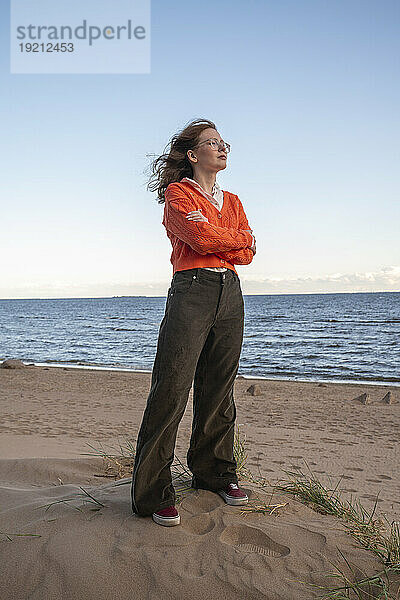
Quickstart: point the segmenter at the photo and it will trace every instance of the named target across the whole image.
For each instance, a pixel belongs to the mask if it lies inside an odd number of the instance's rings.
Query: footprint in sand
[[[203,490],[194,490],[185,498],[184,498],[181,504],[182,508],[192,515],[193,517],[198,515],[200,511],[204,519],[204,514],[208,514],[221,507],[220,497],[216,494]]]
[[[365,494],[361,496],[361,498],[365,498],[370,500],[375,501],[378,503],[383,501],[384,500],[379,498],[375,495],[376,496],[369,494]]]
[[[208,513],[204,513],[190,518],[182,523],[182,528],[189,533],[197,535],[204,535],[213,530],[215,526],[215,521],[212,516]]]
[[[271,557],[280,557],[288,555],[291,552],[289,548],[278,543],[273,540],[258,528],[241,525],[236,526],[232,525],[227,527],[222,533],[220,537],[220,541],[226,544],[233,546],[242,551],[255,553]]]

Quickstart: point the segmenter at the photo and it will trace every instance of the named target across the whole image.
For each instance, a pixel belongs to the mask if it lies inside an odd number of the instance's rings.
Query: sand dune
[[[1,461],[0,516],[2,573],[1,600],[22,598],[45,599],[96,598],[100,600],[120,598],[230,598],[307,599],[319,597],[316,592],[295,579],[326,585],[326,578],[319,572],[332,570],[329,560],[341,562],[337,547],[344,552],[349,561],[371,573],[379,571],[379,564],[369,553],[354,546],[350,538],[339,529],[336,519],[320,515],[284,494],[274,497],[274,503],[286,503],[284,507],[269,516],[253,513],[241,514],[241,507],[230,507],[217,495],[204,490],[188,491],[180,506],[182,526],[171,528],[160,527],[149,518],[138,517],[130,511],[129,478],[118,481],[96,482],[82,486],[92,473],[99,472],[100,465],[97,459],[19,459]],[[255,484],[243,484],[251,498],[262,498],[263,494]],[[7,541],[4,536],[6,532],[35,534],[41,537],[21,537],[10,535],[12,541]],[[85,495],[81,486],[102,505],[83,501]],[[46,511],[46,506],[61,499],[66,502],[51,505]]]

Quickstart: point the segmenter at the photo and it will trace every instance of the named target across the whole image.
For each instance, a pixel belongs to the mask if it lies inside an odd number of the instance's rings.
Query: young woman
[[[256,244],[238,195],[222,190],[216,182],[216,174],[226,167],[230,146],[222,140],[213,122],[197,118],[171,139],[169,149],[152,163],[152,174],[148,186],[151,191],[157,191],[159,203],[164,203],[163,223],[172,246],[173,277],[168,291],[164,317],[161,322],[150,390],[137,441],[131,491],[133,513],[143,516],[151,516],[156,523],[169,526],[180,524],[180,517],[175,507],[175,493],[171,478],[171,470],[178,427],[185,410],[189,393],[193,382],[193,424],[187,463],[193,475],[191,487],[210,490],[221,495],[228,504],[245,504],[249,498],[239,487],[233,450],[236,409],[233,394],[233,387],[238,368],[243,338],[244,306],[240,282],[234,264],[250,264],[256,251]]]

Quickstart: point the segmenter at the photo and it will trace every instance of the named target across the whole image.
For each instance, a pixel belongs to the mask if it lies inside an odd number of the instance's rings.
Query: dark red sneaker
[[[244,490],[238,487],[237,483],[231,483],[223,490],[218,490],[218,494],[225,500],[227,504],[232,505],[242,505],[248,503],[248,497]]]
[[[166,526],[172,526],[180,524],[180,516],[178,512],[175,507],[172,505],[165,508],[159,510],[153,513],[152,516],[153,520],[158,524]]]

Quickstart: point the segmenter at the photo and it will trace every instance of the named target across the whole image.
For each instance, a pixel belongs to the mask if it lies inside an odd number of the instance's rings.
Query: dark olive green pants
[[[150,390],[137,440],[131,490],[133,512],[145,516],[175,503],[175,491],[170,477],[178,426],[185,411],[190,390],[193,382],[193,420],[190,444],[187,455],[187,464],[193,476],[192,487],[216,491],[231,482],[238,483],[233,447],[236,410],[233,394],[233,387],[238,368],[243,338],[244,304],[239,278],[233,271],[215,272],[200,268],[175,272],[168,292],[164,316],[161,322]]]

